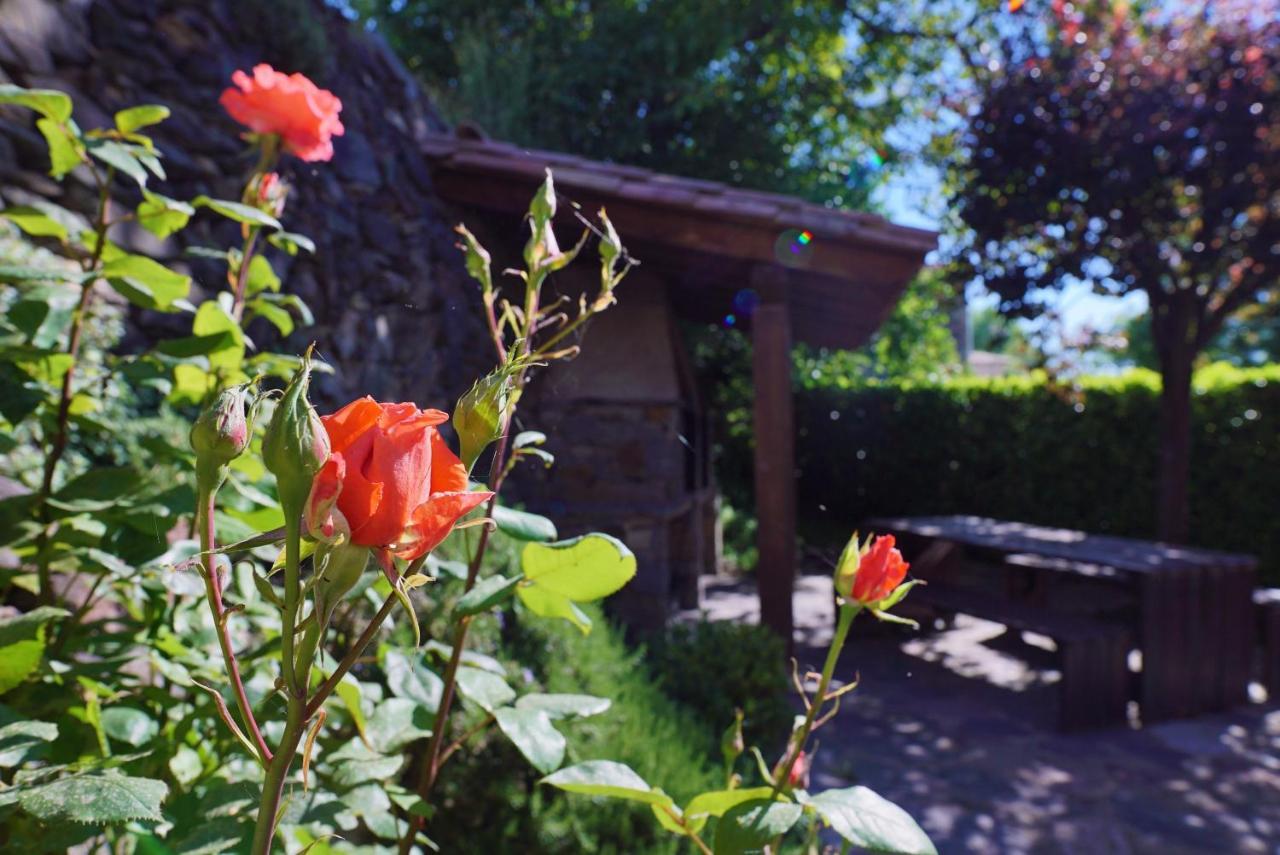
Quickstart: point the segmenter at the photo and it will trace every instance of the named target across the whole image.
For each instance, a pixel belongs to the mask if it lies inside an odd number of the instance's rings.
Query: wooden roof
[[[532,150],[471,135],[427,134],[422,143],[439,193],[452,204],[519,218],[548,167],[554,172],[558,195],[589,213],[604,206],[632,255],[667,281],[676,308],[691,318],[716,321],[735,313],[735,322],[749,325],[750,288],[766,299],[785,298],[790,305],[794,338],[814,345],[847,348],[861,346],[883,321],[936,242],[936,233],[897,225],[875,215],[829,208],[784,195],[741,189],[718,183],[674,176],[552,152]],[[796,251],[793,238],[801,230],[809,232],[808,244]]]

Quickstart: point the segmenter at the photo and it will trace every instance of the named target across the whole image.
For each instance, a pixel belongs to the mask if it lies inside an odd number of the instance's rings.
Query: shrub
[[[965,378],[929,385],[884,383],[855,386],[845,378],[804,378],[795,398],[801,530],[807,538],[835,543],[849,525],[875,515],[967,513],[1142,538],[1154,536],[1159,379],[1153,372],[1138,370],[1117,377],[1084,377],[1068,388],[1048,382],[1042,375],[989,379]],[[1280,530],[1273,511],[1280,503],[1280,420],[1280,366],[1244,370],[1216,364],[1196,374],[1193,407],[1194,444],[1191,501],[1193,544],[1259,555],[1263,579],[1280,583]],[[750,446],[730,439],[721,465],[731,468],[749,465]]]
[[[786,658],[783,641],[767,629],[756,625],[706,621],[672,626],[653,643],[647,663],[664,691],[701,720],[700,732],[715,739],[708,749],[712,756],[719,756],[719,734],[733,721],[736,708],[743,710],[745,740],[771,751],[782,751],[794,713],[787,699],[790,688],[782,664]]]

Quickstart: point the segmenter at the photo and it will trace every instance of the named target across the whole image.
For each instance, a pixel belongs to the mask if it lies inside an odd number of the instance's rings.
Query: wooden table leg
[[[1169,576],[1159,573],[1146,573],[1139,576],[1140,644],[1142,652],[1142,670],[1139,695],[1142,721],[1151,722],[1170,717],[1172,702],[1169,685],[1175,675],[1170,673],[1174,663],[1170,662],[1168,638],[1173,631],[1173,587]]]

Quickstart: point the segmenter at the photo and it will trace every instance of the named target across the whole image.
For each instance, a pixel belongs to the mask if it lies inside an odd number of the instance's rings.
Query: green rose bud
[[[531,200],[527,215],[533,220],[535,233],[540,232],[543,226],[552,220],[556,214],[557,202],[551,170],[547,168],[545,180]]]
[[[453,414],[453,426],[459,437],[460,458],[469,471],[485,448],[499,437],[502,429],[504,417],[509,402],[510,376],[508,372],[500,370],[481,379],[458,401]]]
[[[215,470],[226,465],[243,453],[249,444],[250,430],[246,416],[245,397],[245,388],[240,386],[222,391],[200,414],[193,425],[189,435],[190,444],[196,455],[200,467]]]
[[[267,469],[276,476],[280,498],[287,515],[299,516],[311,490],[312,480],[330,456],[328,433],[307,398],[311,370],[310,351],[290,382],[276,408],[263,441],[263,461]]]

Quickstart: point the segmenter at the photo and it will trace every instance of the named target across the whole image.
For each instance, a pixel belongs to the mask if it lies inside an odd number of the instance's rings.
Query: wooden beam
[[[762,299],[752,316],[755,454],[754,459],[756,500],[758,560],[756,571],[762,623],[785,639],[789,652],[793,642],[792,594],[796,569],[796,522],[794,466],[794,424],[792,394],[791,333],[790,307],[787,298],[786,271],[776,266],[755,268],[750,283]]]

